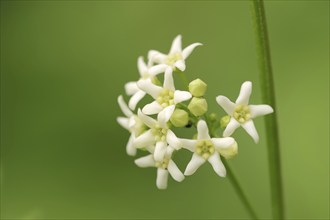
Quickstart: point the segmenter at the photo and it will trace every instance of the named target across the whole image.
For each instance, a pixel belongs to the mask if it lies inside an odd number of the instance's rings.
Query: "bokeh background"
[[[157,49],[164,52],[168,52],[172,39],[178,34],[183,34],[183,46],[200,41],[205,45],[197,49],[187,60],[187,77],[191,80],[199,77],[208,83],[209,110],[223,114],[222,110],[216,105],[214,97],[220,94],[236,99],[242,81],[253,80],[254,90],[251,101],[256,104],[261,103],[254,37],[248,1],[170,1],[166,2],[138,1],[1,1],[1,218],[77,219],[170,218],[203,219],[207,218],[244,219],[248,216],[228,180],[217,176],[208,163],[180,184],[170,179],[167,191],[160,191],[155,187],[156,169],[139,169],[133,164],[134,158],[126,156],[125,147],[129,134],[116,123],[116,117],[122,114],[116,102],[117,96],[124,93],[124,83],[138,78],[136,63],[138,55],[146,56],[149,49]],[[265,1],[270,38],[279,118],[286,212],[289,219],[329,219],[329,1]],[[229,161],[258,214],[263,220],[271,217],[266,139],[263,118],[258,118],[256,124],[262,140],[256,146],[250,137],[240,129],[235,135],[239,143],[239,153],[237,157]],[[183,151],[174,157],[182,171],[191,155]]]

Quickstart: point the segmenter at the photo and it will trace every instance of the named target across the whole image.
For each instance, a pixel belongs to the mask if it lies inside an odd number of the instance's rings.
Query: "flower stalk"
[[[273,219],[284,219],[284,209],[283,194],[281,170],[280,157],[280,147],[277,120],[275,97],[274,84],[271,63],[270,51],[266,20],[263,0],[251,0],[251,13],[256,39],[257,53],[262,95],[262,102],[270,105],[275,109],[275,113],[265,118],[266,136],[267,137],[269,169],[270,175],[272,207]]]
[[[230,181],[240,200],[244,206],[248,213],[251,219],[257,220],[258,218],[256,214],[246,196],[237,179],[229,165],[225,159],[222,160],[222,161],[227,170],[227,177]]]

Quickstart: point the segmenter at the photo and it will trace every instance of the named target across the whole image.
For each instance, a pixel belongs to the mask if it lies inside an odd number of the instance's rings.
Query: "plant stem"
[[[282,181],[280,161],[280,148],[276,113],[276,108],[274,86],[271,64],[270,50],[267,29],[264,6],[263,0],[251,0],[251,12],[256,38],[257,53],[261,84],[262,98],[263,102],[272,106],[275,111],[275,113],[265,117],[265,123],[267,138],[270,179],[271,188],[272,208],[273,219],[284,219],[284,207],[283,196]]]
[[[227,159],[222,158],[222,161],[227,171],[227,177],[230,181],[233,187],[240,199],[246,209],[247,210],[250,217],[255,220],[259,218],[257,216],[256,214],[248,200],[243,190],[239,184],[239,183],[229,165],[226,160]]]

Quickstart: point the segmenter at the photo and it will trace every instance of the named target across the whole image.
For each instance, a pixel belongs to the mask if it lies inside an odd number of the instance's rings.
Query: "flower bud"
[[[225,149],[220,149],[219,151],[220,155],[227,159],[231,159],[232,158],[236,155],[238,154],[238,145],[236,141],[235,142],[235,143],[229,147]]]
[[[209,118],[211,122],[215,122],[217,119],[217,115],[215,113],[211,113],[209,116]]]
[[[200,97],[204,95],[206,91],[207,87],[207,84],[203,82],[203,81],[199,79],[196,79],[192,81],[189,84],[189,90],[191,94],[195,97]]]
[[[171,123],[176,127],[183,127],[187,125],[189,120],[189,117],[187,112],[181,109],[175,109],[175,110],[172,115],[170,119]]]
[[[220,124],[221,128],[223,128],[227,127],[227,126],[230,121],[231,117],[228,115],[224,116],[220,119]]]
[[[200,116],[206,113],[208,109],[208,105],[205,99],[203,98],[199,98],[193,97],[188,106],[188,108],[191,112],[192,114],[196,116]]]

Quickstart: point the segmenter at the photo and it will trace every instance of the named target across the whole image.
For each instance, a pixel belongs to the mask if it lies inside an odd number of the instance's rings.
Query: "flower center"
[[[233,116],[238,122],[243,123],[244,123],[250,119],[251,117],[249,106],[245,105],[237,105],[234,110]]]
[[[146,79],[150,78],[151,75],[147,72],[140,74],[142,75],[141,79]]]
[[[165,60],[166,64],[170,65],[174,65],[177,61],[182,59],[182,57],[181,53],[176,53],[168,55],[166,61]]]
[[[167,169],[169,161],[170,161],[170,159],[165,157],[162,161],[157,161],[155,165],[156,165],[156,167],[164,169]]]
[[[144,124],[142,120],[135,115],[134,116],[133,115],[134,119],[135,122],[132,128],[131,129],[132,132],[133,130],[136,136],[137,137],[143,133],[147,128],[145,124]]]
[[[208,159],[215,151],[215,149],[213,143],[209,140],[199,140],[196,145],[196,153],[201,156],[205,159]]]
[[[159,104],[164,108],[165,108],[170,105],[173,105],[174,103],[174,92],[170,90],[166,89],[163,89],[158,96],[157,99],[156,99]]]
[[[167,131],[168,129],[160,127],[161,126],[157,125],[155,127],[151,129],[151,131],[153,135],[154,136],[156,141],[165,141],[166,139]]]

